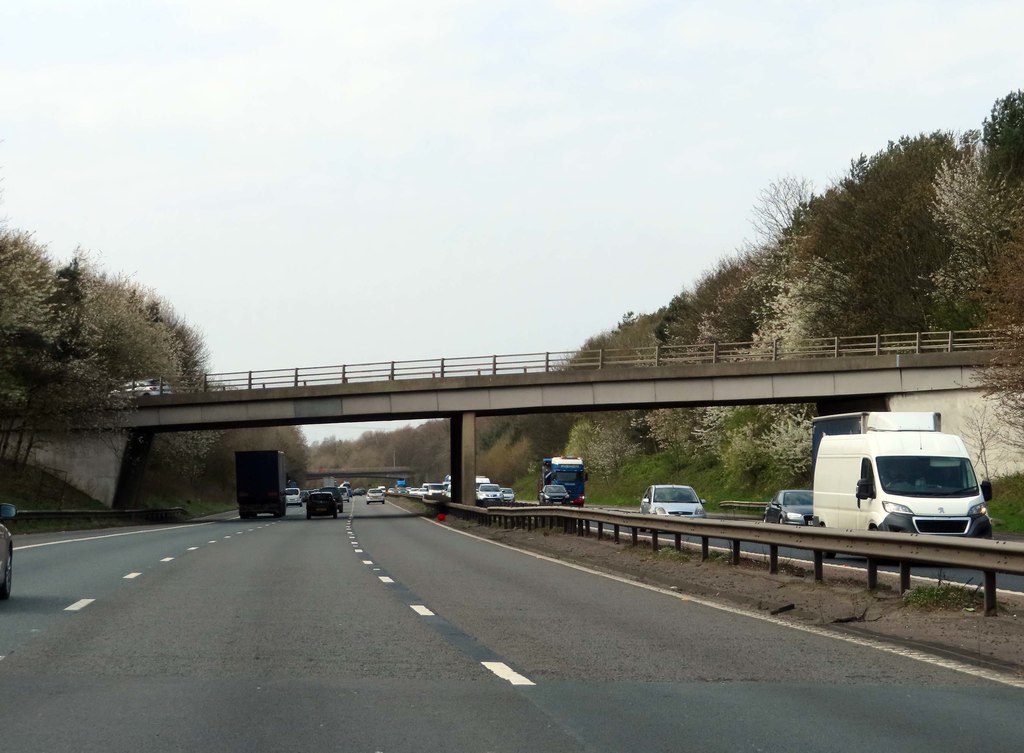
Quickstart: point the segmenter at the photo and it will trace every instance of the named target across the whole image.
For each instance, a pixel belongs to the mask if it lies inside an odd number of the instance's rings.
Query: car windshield
[[[582,471],[557,471],[552,475],[552,479],[561,482],[566,482],[571,483],[576,482],[582,479],[583,473]]]
[[[480,486],[480,490],[486,492],[500,492],[500,486],[493,484],[483,484]]]
[[[659,488],[655,488],[652,501],[660,503],[695,503],[700,501],[696,494],[691,488],[685,487],[663,487]]]
[[[790,491],[784,493],[782,503],[786,506],[811,506],[813,503],[813,493],[808,490],[802,490],[800,491]]]
[[[978,493],[977,480],[970,462],[967,458],[936,456],[883,456],[877,458],[878,474],[882,489],[888,493],[906,496],[935,497],[970,496]]]
[[[558,485],[549,485],[545,487],[545,492],[549,494],[567,494],[567,491],[564,486]]]
[[[300,490],[301,489],[297,488],[290,487],[285,490],[286,494],[291,495],[295,495],[300,494]]]

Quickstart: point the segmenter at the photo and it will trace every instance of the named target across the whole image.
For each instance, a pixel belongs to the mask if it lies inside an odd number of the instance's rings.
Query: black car
[[[11,535],[6,527],[0,522],[0,600],[9,598],[11,594],[13,569],[13,544]],[[0,504],[0,520],[12,519],[16,516],[17,510],[13,504]]]
[[[763,521],[767,522],[801,526],[810,525],[813,512],[813,492],[809,490],[781,490],[774,496],[765,509]]]
[[[331,515],[336,519],[338,516],[338,504],[334,494],[327,490],[320,490],[311,492],[306,502],[306,515],[307,519],[311,519],[315,515]]]
[[[344,511],[344,502],[348,497],[347,490],[342,487],[322,487],[319,491],[331,494],[336,502],[339,510]]]
[[[546,485],[542,487],[539,499],[541,505],[551,505],[570,504],[572,501],[571,496],[564,486],[560,485]]]

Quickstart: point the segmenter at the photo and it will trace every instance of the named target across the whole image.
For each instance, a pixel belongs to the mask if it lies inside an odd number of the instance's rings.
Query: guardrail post
[[[814,579],[817,583],[823,581],[823,552],[819,550],[815,550],[813,553],[813,559]]]
[[[877,588],[878,582],[878,563],[876,559],[869,557],[867,560],[867,567],[868,589],[873,590]]]
[[[202,385],[202,391],[206,393],[208,386],[208,382],[207,377],[209,376],[205,373],[203,374]]]
[[[984,573],[985,584],[984,587],[984,612],[986,616],[997,616],[996,589],[996,572],[987,570]]]
[[[600,370],[603,366],[603,353],[604,349],[602,347],[598,352],[598,364],[597,368]]]
[[[603,537],[603,522],[599,521],[597,523],[597,539],[602,541]]]
[[[910,590],[911,568],[910,563],[905,561],[900,561],[900,593],[901,595]]]
[[[656,552],[660,550],[658,532],[656,529],[652,529],[651,533],[652,551]]]
[[[441,357],[440,362],[440,377],[443,378],[445,377],[445,359]]]
[[[731,542],[732,546],[732,556],[731,560],[733,565],[738,565],[740,561],[741,547],[741,542],[738,540],[734,540]]]
[[[613,538],[615,543],[620,543],[620,526],[617,524],[613,524]]]
[[[655,367],[660,367],[660,345],[655,345]]]
[[[252,371],[249,371],[248,374],[247,385],[250,390],[252,389]]]
[[[550,370],[550,354],[549,352],[545,352],[545,365],[544,369],[546,373]]]
[[[714,341],[712,344],[712,363],[718,363],[718,342]]]
[[[779,338],[774,338],[773,342],[772,357],[773,362],[778,360],[779,344]]]
[[[391,381],[394,381],[395,377],[395,362],[391,360],[390,365],[390,375],[389,377]]]
[[[632,546],[634,547],[638,546],[638,529],[635,525],[631,529],[631,534]]]
[[[681,540],[682,536],[679,532],[674,535],[675,542],[674,540],[674,547],[677,552],[682,550]]]
[[[915,332],[915,353],[921,353],[921,332]]]
[[[954,347],[954,333],[951,329],[948,333],[947,348],[947,352],[953,353]]]
[[[705,561],[709,559],[709,541],[708,537],[701,536],[701,560]]]
[[[496,355],[492,355],[492,375],[496,375],[497,373],[497,357]]]
[[[778,546],[773,544],[769,546],[769,574],[777,574],[778,570]]]
[[[343,384],[347,383],[347,376],[346,371],[347,367],[343,363],[342,368],[342,382]]]
[[[837,336],[833,338],[833,358],[839,358],[840,342],[840,338]]]
[[[880,355],[881,337],[880,333],[875,335],[874,352],[875,357]]]
[[[299,369],[295,367],[294,372],[294,382],[293,386],[298,387],[299,383]]]

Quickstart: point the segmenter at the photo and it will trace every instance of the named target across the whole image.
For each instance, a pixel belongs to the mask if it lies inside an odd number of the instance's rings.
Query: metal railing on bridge
[[[416,379],[428,379],[622,368],[833,358],[969,351],[994,351],[1006,346],[1008,339],[1005,333],[987,330],[900,333],[725,343],[713,342],[682,345],[658,345],[645,347],[597,349],[422,359],[216,373],[203,375],[201,390],[253,389]]]

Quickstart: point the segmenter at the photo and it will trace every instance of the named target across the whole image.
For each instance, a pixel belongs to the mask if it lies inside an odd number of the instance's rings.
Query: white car
[[[441,483],[426,483],[423,488],[426,489],[425,496],[439,496],[444,494],[444,490],[445,484]]]
[[[285,490],[285,495],[286,505],[291,506],[301,506],[303,502],[300,488],[296,487],[287,487]]]
[[[374,487],[368,489],[366,493],[366,503],[368,504],[378,502],[382,504],[386,502],[385,495],[385,491],[384,487]]]
[[[488,483],[483,483],[477,486],[476,495],[476,505],[486,507],[493,505],[501,505],[503,502],[501,488],[498,484]]]
[[[702,501],[692,487],[680,485],[652,485],[645,490],[640,506],[640,512],[644,514],[695,517],[707,517]]]

